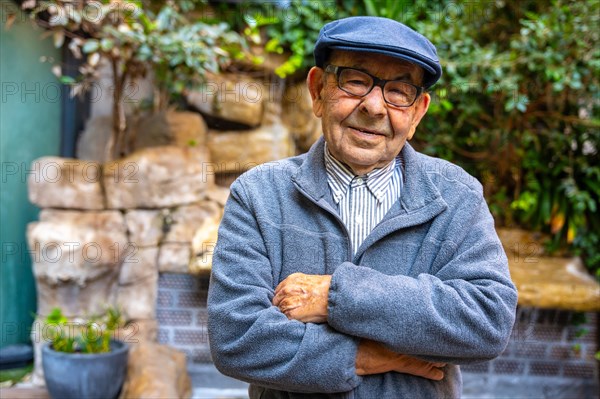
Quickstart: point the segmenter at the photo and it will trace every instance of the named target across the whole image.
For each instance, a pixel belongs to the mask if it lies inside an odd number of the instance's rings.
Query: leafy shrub
[[[186,87],[197,86],[205,81],[207,74],[218,72],[234,59],[242,58],[246,47],[246,41],[224,23],[212,24],[189,20],[186,14],[202,3],[195,0],[156,2],[145,2],[137,0],[43,0],[24,1],[22,7],[30,12],[31,18],[53,36],[55,47],[67,47],[76,58],[82,59],[79,77],[63,76],[60,66],[54,66],[53,71],[63,83],[72,85],[72,95],[81,93],[91,87],[91,83],[98,79],[102,59],[107,61],[112,71],[113,93],[113,131],[106,149],[106,158],[111,159],[127,154],[134,137],[127,137],[133,130],[127,130],[124,105],[127,83],[152,72],[157,86],[155,102],[157,110],[167,108],[170,98],[179,95]]]

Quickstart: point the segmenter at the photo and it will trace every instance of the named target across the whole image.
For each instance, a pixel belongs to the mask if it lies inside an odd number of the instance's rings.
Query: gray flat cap
[[[360,16],[341,19],[326,24],[321,30],[314,49],[315,64],[319,67],[323,67],[330,51],[335,49],[339,50],[358,51],[378,53],[402,59],[415,64],[423,68],[425,72],[423,86],[428,89],[442,76],[442,70],[435,47],[427,38],[401,23],[387,18]]]

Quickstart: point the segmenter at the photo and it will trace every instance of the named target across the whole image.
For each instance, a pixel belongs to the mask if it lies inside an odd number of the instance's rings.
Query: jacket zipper
[[[294,183],[299,192],[320,208],[324,210],[334,217],[339,224],[342,228],[348,240],[349,244],[347,254],[347,262],[353,262],[352,247],[352,243],[349,232],[346,226],[338,214],[328,207],[324,206],[313,198],[307,193],[295,182]]]

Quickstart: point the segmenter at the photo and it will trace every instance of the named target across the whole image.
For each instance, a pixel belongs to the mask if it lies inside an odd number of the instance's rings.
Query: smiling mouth
[[[375,136],[382,136],[387,137],[387,135],[386,134],[375,131],[360,128],[351,126],[350,128],[363,134],[365,134]]]

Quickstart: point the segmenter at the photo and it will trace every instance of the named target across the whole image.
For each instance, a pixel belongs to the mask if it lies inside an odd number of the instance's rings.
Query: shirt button
[[[364,181],[363,178],[359,177],[356,179],[356,181],[359,185],[363,184]]]

